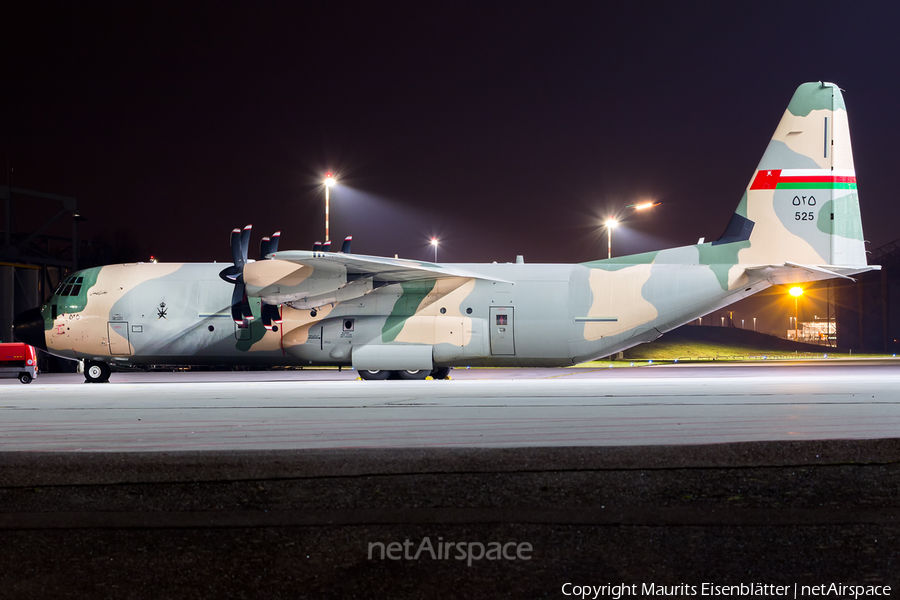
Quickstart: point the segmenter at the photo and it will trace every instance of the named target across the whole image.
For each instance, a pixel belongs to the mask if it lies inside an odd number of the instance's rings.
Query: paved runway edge
[[[92,485],[128,482],[183,482],[320,477],[348,477],[370,475],[440,473],[472,473],[625,469],[677,469],[738,468],[772,466],[817,466],[844,464],[891,464],[900,461],[900,439],[777,442],[751,442],[722,444],[675,446],[509,448],[501,449],[397,449],[181,452],[165,453],[0,453],[0,484],[4,487],[52,485]]]

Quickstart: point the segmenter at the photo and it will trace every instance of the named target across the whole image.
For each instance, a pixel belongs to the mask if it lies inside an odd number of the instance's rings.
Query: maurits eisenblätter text
[[[891,594],[892,586],[880,585],[862,585],[838,583],[827,583],[808,585],[794,583],[786,585],[755,583],[727,584],[705,583],[694,585],[690,584],[664,585],[652,583],[635,584],[580,585],[568,582],[562,585],[562,595],[586,599],[611,598],[615,600],[629,596],[758,596],[798,598],[819,597],[853,598],[882,596],[888,598]]]

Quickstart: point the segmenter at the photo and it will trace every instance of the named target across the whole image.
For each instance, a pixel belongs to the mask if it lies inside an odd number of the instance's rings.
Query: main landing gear
[[[384,380],[389,379],[412,380],[423,380],[430,376],[433,379],[448,379],[450,370],[449,366],[432,370],[401,370],[397,371],[383,370],[358,370],[358,375],[365,380]]]
[[[85,383],[103,383],[108,382],[111,372],[110,366],[107,363],[99,361],[87,361],[84,367]]]

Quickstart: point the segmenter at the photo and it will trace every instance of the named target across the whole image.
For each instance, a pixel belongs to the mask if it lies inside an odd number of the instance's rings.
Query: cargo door
[[[490,329],[491,351],[491,355],[515,355],[514,332],[514,307],[490,307]]]
[[[128,322],[120,321],[112,321],[108,323],[108,334],[110,354],[115,355],[131,355],[131,351]]]

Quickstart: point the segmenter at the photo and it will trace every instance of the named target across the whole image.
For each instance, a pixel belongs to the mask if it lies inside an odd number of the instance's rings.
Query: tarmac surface
[[[120,373],[107,385],[82,385],[78,376],[44,376],[28,386],[0,384],[0,444],[0,481],[0,598],[505,598],[572,597],[576,586],[635,585],[628,596],[746,595],[811,598],[814,585],[854,585],[889,598],[900,586],[900,438],[898,364],[852,364],[581,370],[457,370],[451,382],[361,382],[348,372]],[[192,434],[177,428],[178,420],[190,420]],[[613,590],[598,590],[597,598],[614,598]],[[371,437],[393,447],[374,448]],[[729,430],[701,437],[698,431]]]
[[[320,370],[265,372],[116,373],[109,384],[84,384],[80,375],[45,375],[26,387],[8,379],[0,388],[0,451],[169,451],[403,447],[481,447],[686,444],[809,439],[865,439],[895,437],[900,428],[900,361],[868,362],[826,362],[772,366],[663,366],[611,369],[454,369],[452,381],[359,381],[352,371]]]

